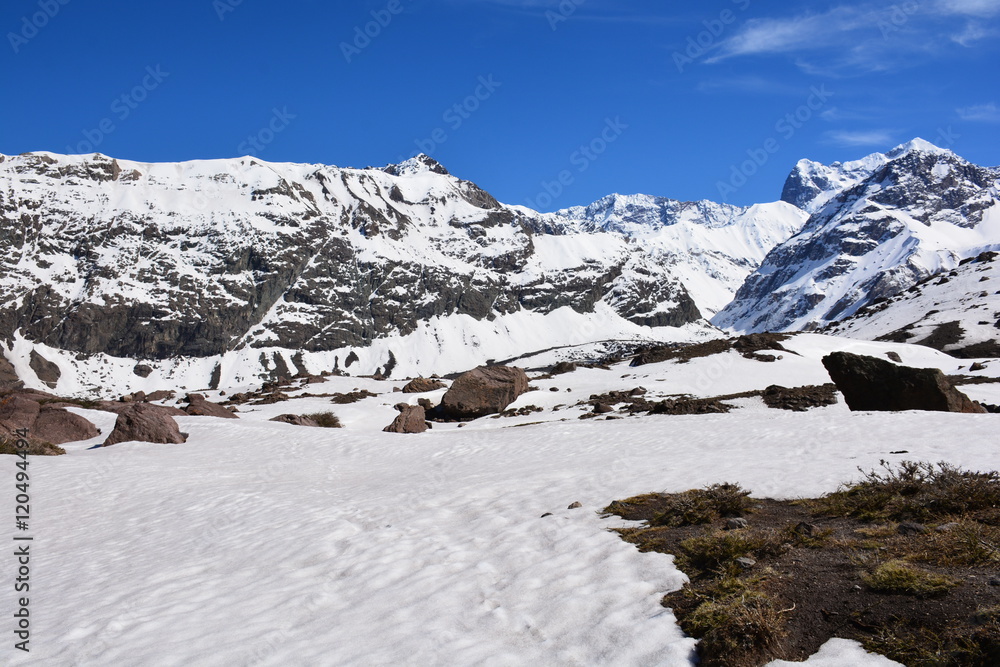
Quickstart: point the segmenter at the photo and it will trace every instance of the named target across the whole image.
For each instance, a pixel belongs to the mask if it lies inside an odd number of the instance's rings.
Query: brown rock
[[[897,365],[882,359],[843,352],[835,352],[823,358],[822,362],[852,411],[894,411],[917,410],[971,413],[986,413],[985,409],[954,387],[939,369],[919,369]]]
[[[175,393],[176,392],[164,390],[159,390],[149,393],[146,397],[146,401],[152,402],[153,401],[158,401],[170,399],[174,397]]]
[[[119,413],[114,429],[103,444],[105,447],[128,441],[136,441],[154,443],[185,443],[187,436],[179,431],[177,423],[160,408],[144,403],[133,403],[127,405],[126,409]]]
[[[23,383],[18,377],[15,369],[9,360],[0,353],[0,389],[19,389],[23,387]]]
[[[44,406],[40,412],[31,430],[33,436],[56,445],[90,439],[100,435],[100,430],[88,420],[81,416],[63,409]]]
[[[208,416],[232,419],[237,419],[238,417],[226,408],[218,404],[206,400],[204,396],[200,394],[188,394],[186,398],[189,404],[184,410],[188,415],[197,416]]]
[[[314,420],[308,417],[301,415],[287,414],[283,414],[269,420],[269,421],[280,422],[298,426],[313,427],[319,427],[319,424]]]
[[[420,406],[415,406],[404,404],[400,404],[395,407],[401,412],[390,425],[383,429],[383,432],[412,434],[425,432],[427,429],[425,410]]]
[[[501,412],[521,395],[527,391],[529,386],[528,379],[523,369],[515,367],[492,366],[490,367],[479,367],[462,375],[455,380],[444,396],[441,403],[435,410],[442,419],[472,419]]]
[[[54,363],[47,360],[33,349],[30,354],[30,367],[35,372],[38,379],[51,388],[55,388],[58,381],[61,376],[61,372],[58,366]]]
[[[441,382],[440,380],[420,378],[416,378],[407,383],[402,389],[402,393],[423,393],[438,390],[446,387],[445,383]]]

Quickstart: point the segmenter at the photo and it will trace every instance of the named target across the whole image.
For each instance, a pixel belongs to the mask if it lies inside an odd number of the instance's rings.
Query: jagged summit
[[[441,175],[450,175],[447,169],[437,161],[424,153],[421,153],[398,164],[391,164],[384,167],[383,171],[392,175],[399,176],[411,175],[430,172]]]

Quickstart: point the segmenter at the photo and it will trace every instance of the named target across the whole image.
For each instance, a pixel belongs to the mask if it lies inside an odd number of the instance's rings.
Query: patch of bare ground
[[[664,596],[663,605],[672,609],[684,631],[699,639],[698,650],[703,666],[755,667],[776,659],[803,661],[831,637],[855,639],[869,649],[911,667],[935,666],[994,667],[1000,664],[1000,474],[962,471],[948,465],[905,462],[894,468],[883,462],[883,470],[866,473],[863,480],[818,499],[793,501],[753,498],[736,484],[720,484],[676,494],[649,494],[611,503],[603,512],[645,524],[615,531],[642,550],[672,554],[691,582],[681,590]]]

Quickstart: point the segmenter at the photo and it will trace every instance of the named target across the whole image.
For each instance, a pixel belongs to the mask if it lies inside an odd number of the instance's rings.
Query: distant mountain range
[[[1000,245],[999,170],[974,166],[950,152],[917,139],[887,153],[829,166],[802,160],[788,177],[781,201],[742,208],[708,201],[686,202],[644,195],[611,195],[592,204],[548,214],[500,203],[474,183],[461,180],[426,155],[382,168],[350,169],[319,165],[265,163],[251,158],[166,164],[137,163],[105,157],[35,153],[0,157],[0,339],[21,377],[33,373],[28,360],[41,355],[62,371],[61,390],[93,392],[112,381],[139,389],[184,382],[193,386],[246,383],[280,374],[334,369],[358,374],[446,372],[542,349],[616,339],[670,341],[717,335],[710,324],[739,331],[813,329],[848,316],[875,299],[899,293],[929,275]]]

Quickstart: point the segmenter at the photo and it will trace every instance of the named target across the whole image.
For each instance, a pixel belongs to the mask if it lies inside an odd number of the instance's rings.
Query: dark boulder
[[[269,420],[269,421],[278,422],[299,426],[312,427],[319,427],[319,424],[313,419],[307,416],[290,414],[283,414]]]
[[[35,351],[33,349],[30,354],[30,359],[29,364],[31,368],[36,374],[39,380],[51,388],[55,388],[61,375],[59,367],[54,363],[47,360]]]
[[[447,385],[439,380],[420,378],[415,378],[402,388],[402,393],[423,393],[437,390],[445,388]]]
[[[133,369],[133,373],[138,376],[144,378],[146,378],[153,373],[153,369],[150,365],[141,363],[135,365]]]
[[[126,409],[119,413],[114,429],[103,444],[105,447],[129,441],[170,444],[186,443],[187,435],[180,432],[176,422],[160,408],[144,403],[133,403],[127,405]]]
[[[558,375],[573,372],[577,370],[578,366],[575,362],[562,361],[557,363],[551,368],[550,373],[552,375]]]
[[[424,408],[418,405],[398,404],[396,408],[400,413],[390,425],[383,429],[384,432],[410,434],[421,433],[427,430],[426,416]]]
[[[186,398],[189,404],[183,409],[188,415],[197,416],[207,416],[231,419],[237,419],[238,417],[225,407],[209,401],[201,394],[188,394]]]
[[[521,395],[528,391],[529,385],[528,379],[523,369],[515,367],[497,366],[477,368],[458,377],[445,394],[440,405],[435,409],[436,417],[447,419],[473,419],[501,412]]]
[[[91,439],[100,435],[100,430],[86,418],[63,409],[44,406],[41,410],[31,430],[33,436],[55,445]]]
[[[916,410],[970,413],[985,413],[984,409],[953,386],[939,369],[919,369],[897,365],[882,359],[843,352],[835,352],[823,358],[822,362],[852,411],[893,411]]]
[[[23,383],[18,377],[15,369],[9,360],[0,353],[0,390],[7,389],[19,389],[23,387]]]
[[[40,412],[40,406],[38,402],[21,393],[16,393],[3,397],[0,401],[0,427],[12,433],[20,429],[31,430]]]

